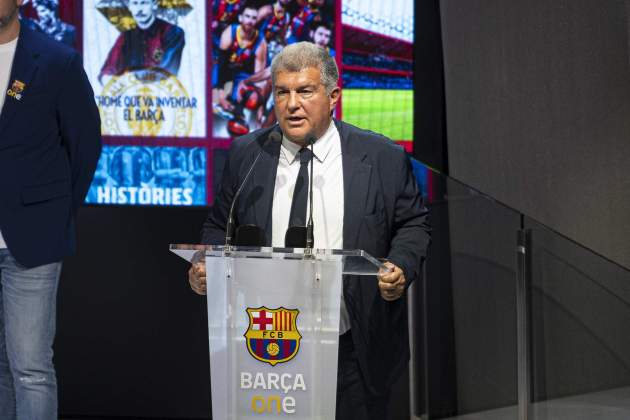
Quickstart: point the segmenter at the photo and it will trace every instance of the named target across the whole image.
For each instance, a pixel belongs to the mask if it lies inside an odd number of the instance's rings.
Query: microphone
[[[225,243],[225,247],[229,249],[232,245],[234,230],[234,217],[233,217],[235,205],[240,194],[264,150],[271,142],[280,142],[282,138],[280,134],[276,131],[272,131],[268,136],[254,160],[248,171],[242,181],[233,198],[228,216],[226,227]]]
[[[247,224],[243,225],[239,225],[236,229],[236,232],[234,242],[234,246],[248,246],[261,247],[264,245],[265,239],[263,229],[253,224]]]

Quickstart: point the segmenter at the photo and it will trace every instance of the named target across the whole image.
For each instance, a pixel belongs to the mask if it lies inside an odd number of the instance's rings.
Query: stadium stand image
[[[397,141],[410,151],[413,137],[413,34],[410,22],[405,21],[404,9],[411,4],[402,0],[398,6],[390,8],[389,13],[376,13],[373,2],[365,2],[349,1],[342,6],[342,29],[343,51],[341,67],[344,91],[342,102],[343,119],[355,125],[381,133]],[[395,9],[400,14],[393,14]]]

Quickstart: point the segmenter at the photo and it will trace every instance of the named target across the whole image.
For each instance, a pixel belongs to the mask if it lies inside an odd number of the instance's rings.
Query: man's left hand
[[[387,272],[381,270],[377,276],[380,293],[382,298],[387,301],[393,301],[401,297],[405,291],[406,281],[403,271],[398,267],[390,262],[383,264],[391,270]]]

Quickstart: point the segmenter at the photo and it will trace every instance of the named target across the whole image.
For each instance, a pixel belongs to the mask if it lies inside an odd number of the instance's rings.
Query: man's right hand
[[[188,272],[188,277],[189,283],[191,287],[194,292],[200,295],[206,295],[206,277],[205,262],[198,262],[192,264]]]

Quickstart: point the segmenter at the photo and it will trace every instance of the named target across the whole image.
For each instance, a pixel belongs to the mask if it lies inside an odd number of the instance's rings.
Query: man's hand
[[[400,268],[389,262],[385,262],[385,266],[391,270],[387,272],[381,270],[377,276],[379,281],[378,284],[381,296],[385,301],[393,301],[400,298],[403,294],[405,290],[406,280],[403,272]]]
[[[192,264],[188,272],[188,277],[189,283],[191,287],[194,292],[200,295],[206,295],[206,271],[204,262],[198,262]]]

